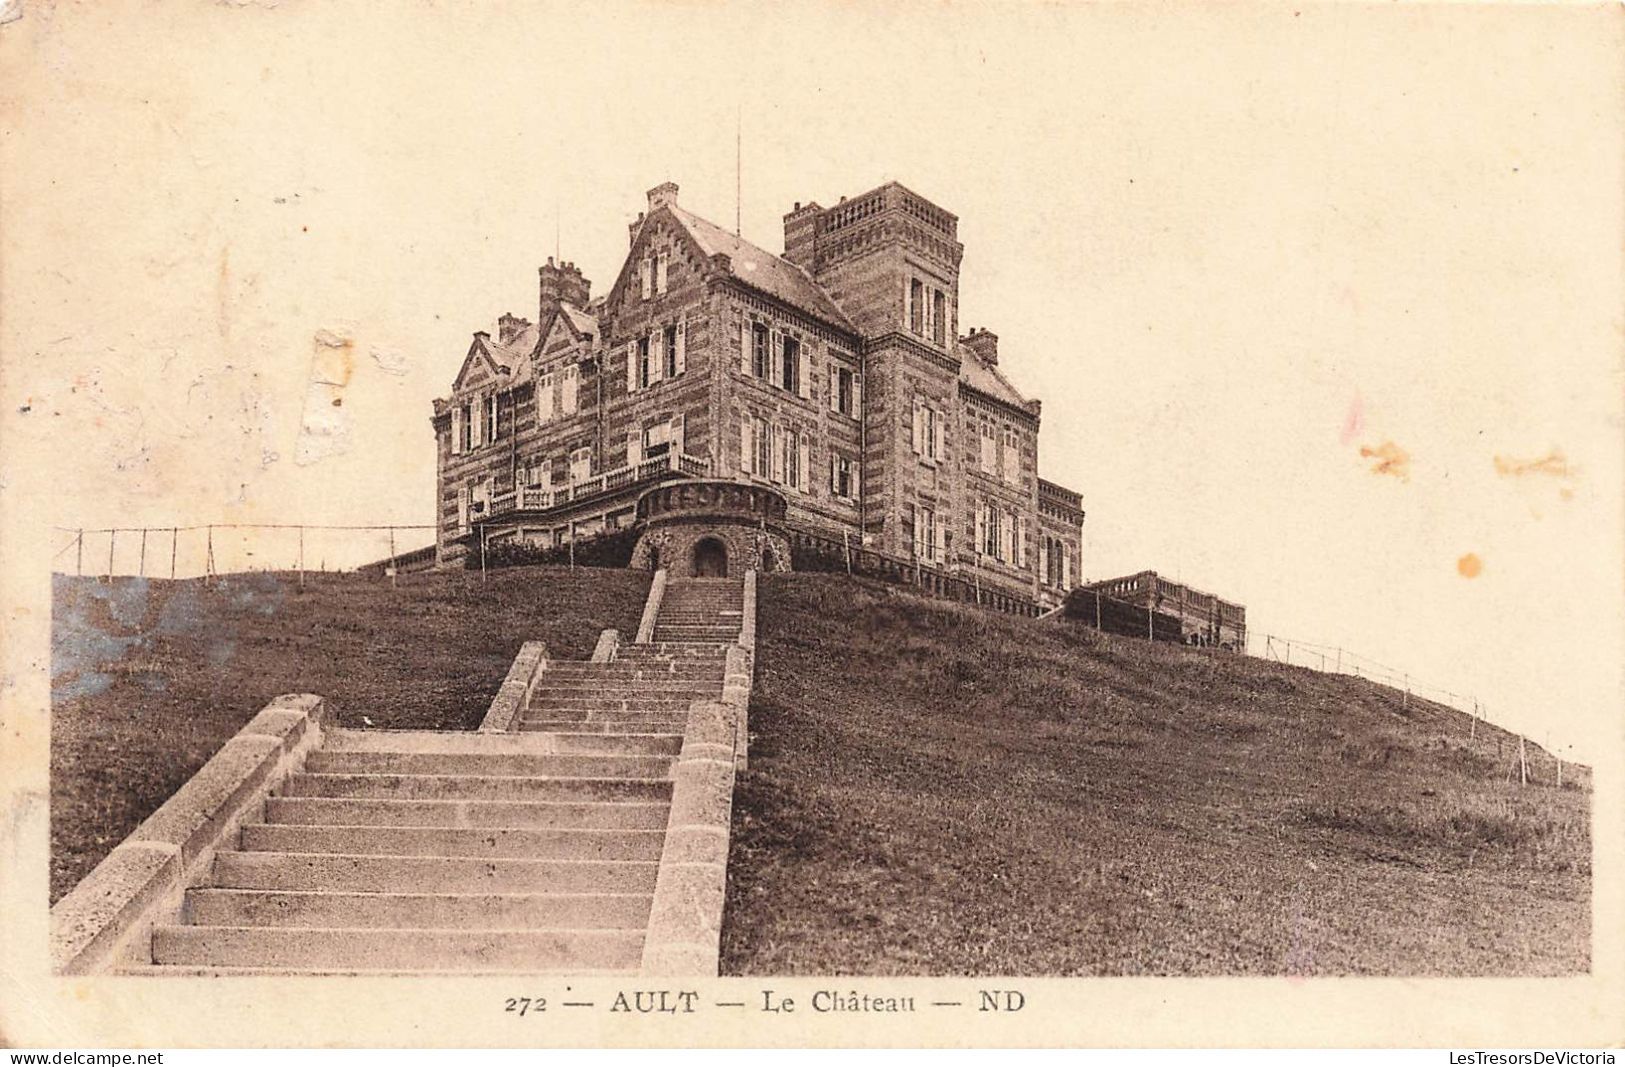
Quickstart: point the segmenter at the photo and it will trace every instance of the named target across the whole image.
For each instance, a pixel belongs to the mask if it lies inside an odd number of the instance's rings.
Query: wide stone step
[[[575,928],[643,930],[648,921],[652,898],[646,894],[453,893],[368,893],[200,888],[187,891],[186,916],[195,925],[303,927],[543,929]]]
[[[670,646],[652,643],[623,645],[617,655],[617,662],[622,660],[668,662],[672,661],[723,662],[725,653],[720,650],[698,650],[684,646]]]
[[[309,772],[292,774],[287,779],[279,795],[371,798],[438,799],[610,801],[670,801],[671,782],[663,779],[615,778],[573,778],[455,775],[326,774]]]
[[[642,931],[604,930],[511,930],[489,931],[447,930],[322,929],[198,926],[159,926],[153,932],[153,961],[161,965],[223,966],[260,966],[330,969],[351,967],[378,970],[528,971],[562,968],[633,970],[640,962],[643,939]]]
[[[357,826],[369,827],[406,826],[533,827],[555,829],[663,829],[667,824],[670,805],[664,802],[630,803],[590,803],[584,802],[375,799],[300,797],[267,797],[264,817],[267,824]],[[595,735],[611,740],[625,735],[605,732]],[[680,736],[663,739],[681,744]]]
[[[721,683],[721,677],[700,679],[669,676],[639,679],[627,678],[549,678],[545,675],[533,688],[533,693],[555,693],[566,694],[587,692],[626,695],[673,695],[705,690]]]
[[[603,778],[657,778],[667,775],[672,759],[664,755],[654,755],[459,753],[414,753],[323,750],[309,753],[304,770],[315,773],[407,774]]]
[[[524,732],[587,731],[597,731],[609,736],[631,733],[646,733],[662,729],[677,738],[680,746],[682,732],[686,729],[686,719],[670,718],[612,722],[599,721],[589,722],[543,718],[527,718],[520,721],[519,730]]]
[[[211,885],[221,888],[363,892],[538,893],[652,893],[658,868],[657,861],[591,861],[236,851],[217,851]]]
[[[518,859],[617,860],[659,860],[665,830],[409,827],[249,824],[241,827],[241,851],[388,855],[488,857]]]
[[[561,719],[575,718],[584,720],[593,711],[615,711],[636,712],[673,717],[683,717],[695,698],[685,698],[669,700],[622,700],[587,698],[553,698],[533,702],[528,706],[531,714],[547,712],[549,717]],[[708,699],[717,699],[714,695]]]

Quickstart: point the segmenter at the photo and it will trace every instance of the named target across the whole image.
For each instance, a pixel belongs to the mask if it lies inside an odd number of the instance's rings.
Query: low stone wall
[[[721,923],[725,900],[735,766],[736,706],[722,701],[700,701],[690,707],[681,751],[672,768],[673,788],[671,806],[645,941],[641,972],[653,976],[716,976],[719,965]]]
[[[607,663],[612,662],[616,659],[621,642],[621,635],[617,629],[611,628],[602,631],[591,658],[591,662],[598,663]]]
[[[646,644],[651,642],[654,629],[668,579],[668,572],[663,567],[654,574],[635,640],[639,644]]]
[[[243,821],[260,817],[265,797],[320,744],[326,703],[319,695],[299,694],[278,697],[259,712],[178,790],[51,909],[50,947],[55,971],[60,974],[95,974],[122,965],[151,964],[149,936],[153,925],[178,918],[186,887],[204,881],[216,850],[232,839]]]
[[[478,729],[482,732],[504,732],[509,730],[525,709],[539,677],[547,669],[549,658],[545,643],[531,640],[523,644]]]
[[[726,894],[727,863],[731,832],[731,805],[736,774],[746,768],[748,744],[748,707],[752,690],[756,620],[756,571],[745,573],[741,629],[737,642],[726,650],[722,699],[691,703],[680,753],[672,768],[673,788],[670,812],[644,947],[641,972],[653,976],[715,976],[718,970],[721,926]]]

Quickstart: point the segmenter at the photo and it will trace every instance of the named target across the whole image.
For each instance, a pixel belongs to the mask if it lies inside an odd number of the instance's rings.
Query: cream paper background
[[[829,1043],[1595,1045],[1625,1040],[1621,891],[1622,404],[1622,14],[1616,5],[486,4],[11,0],[0,28],[0,552],[4,621],[0,874],[0,1042],[54,1045]],[[990,326],[1016,386],[1045,400],[1042,473],[1085,494],[1088,577],[1154,567],[1247,603],[1253,628],[1346,645],[1446,687],[1482,695],[1494,719],[1595,767],[1594,974],[1562,980],[1020,980],[1029,1006],[1012,1017],[929,1012],[898,1018],[733,1013],[650,1020],[557,1012],[521,1021],[501,1013],[504,996],[564,992],[557,980],[56,980],[45,970],[49,573],[65,527],[223,522],[430,522],[434,485],[427,401],[447,388],[469,340],[504,311],[534,316],[535,266],[556,249],[606,292],[645,189],[670,177],[688,207],[727,226],[735,209],[735,125],[741,133],[744,236],[775,250],[791,202],[852,195],[894,177],[959,215],[966,250],[959,326]],[[833,986],[961,1000],[1006,981],[873,979]],[[803,998],[826,981],[735,979],[702,984],[710,999],[757,999],[766,987]],[[313,390],[324,333],[354,341],[337,383]],[[1405,478],[1373,473],[1360,451],[1392,442],[1409,456]],[[1495,465],[1555,458],[1530,476],[1502,476]],[[638,982],[572,982],[590,1000]],[[1454,566],[1469,551],[1485,561],[1473,580]],[[342,417],[310,396],[342,393]]]

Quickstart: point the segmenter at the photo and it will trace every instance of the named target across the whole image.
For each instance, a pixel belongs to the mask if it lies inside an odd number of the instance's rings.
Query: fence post
[[[304,537],[304,528],[301,524],[298,528],[298,582],[301,589],[305,584]]]
[[[212,542],[212,534],[213,526],[209,525],[206,529],[206,562],[205,585],[209,584],[210,578],[214,575],[215,563]]]
[[[83,530],[82,528],[77,531],[76,540],[76,574],[82,577],[83,571]]]
[[[1147,635],[1148,641],[1154,641],[1154,632],[1153,611],[1152,607],[1148,604],[1147,609]]]
[[[114,563],[114,551],[116,540],[117,528],[109,529],[109,555],[107,572],[110,583],[113,579]]]
[[[1556,787],[1561,790],[1562,784],[1563,761],[1562,757],[1554,752],[1554,756],[1556,759]]]
[[[398,585],[398,569],[395,562],[396,551],[395,548],[395,529],[392,525],[389,529],[389,552],[390,556],[389,567],[392,587]]]
[[[1519,756],[1520,784],[1526,786],[1528,783],[1528,771],[1526,753],[1526,745],[1525,738],[1520,735],[1519,744]]]
[[[1099,590],[1094,590],[1096,626],[1097,632],[1103,631],[1102,615],[1101,594]]]
[[[176,563],[178,551],[178,527],[172,527],[172,536],[171,569],[170,578],[173,582],[176,576]]]
[[[852,574],[852,553],[849,532],[843,528],[843,542],[846,570],[849,576]]]
[[[1476,698],[1473,703],[1473,716],[1470,723],[1470,741],[1476,741],[1476,725],[1478,720],[1479,710],[1479,706]]]
[[[1408,672],[1403,674],[1404,682],[1404,689],[1405,689],[1402,707],[1408,708],[1410,689]]]
[[[144,578],[145,574],[145,554],[147,535],[147,529],[142,527],[141,532],[138,572],[139,576]]]

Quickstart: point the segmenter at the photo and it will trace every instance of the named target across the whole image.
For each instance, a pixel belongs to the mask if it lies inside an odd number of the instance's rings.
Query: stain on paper
[[[1363,397],[1357,391],[1348,410],[1340,436],[1340,443],[1346,446],[1354,441],[1360,434],[1364,428]]]
[[[350,449],[350,425],[343,409],[343,394],[354,374],[354,341],[348,334],[321,328],[314,335],[310,372],[295,458],[297,464],[305,466]]]
[[[1554,448],[1545,455],[1534,459],[1520,459],[1496,454],[1494,458],[1495,469],[1500,476],[1508,478],[1525,479],[1549,478],[1559,485],[1559,496],[1566,501],[1574,497],[1572,485],[1578,475],[1578,468],[1570,464],[1562,451]]]
[[[1457,562],[1457,571],[1463,577],[1469,579],[1477,578],[1483,572],[1483,561],[1477,554],[1470,552],[1461,556]]]
[[[1402,481],[1409,482],[1410,464],[1410,455],[1392,441],[1385,441],[1377,447],[1361,446],[1360,457],[1373,460],[1370,470],[1375,474],[1392,476]]]

